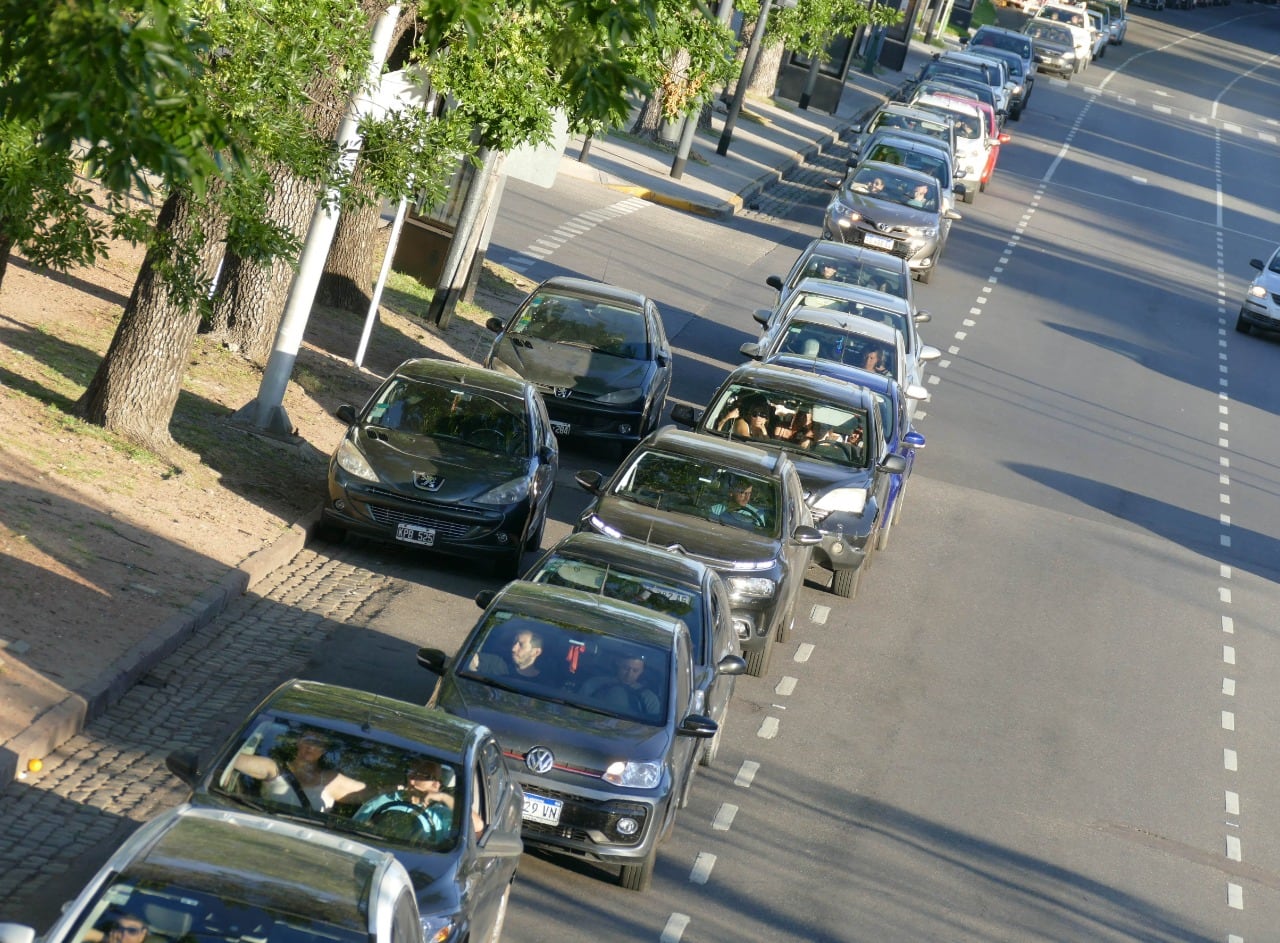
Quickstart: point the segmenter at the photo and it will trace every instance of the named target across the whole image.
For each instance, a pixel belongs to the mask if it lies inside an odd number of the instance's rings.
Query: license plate
[[[523,819],[529,821],[555,826],[559,824],[563,803],[559,800],[550,799],[526,792],[523,801]]]
[[[425,546],[430,546],[434,544],[435,533],[434,529],[406,523],[399,523],[396,530],[396,539],[400,541]]]
[[[566,435],[571,433],[571,424],[566,422],[551,420],[550,422],[553,432],[559,435]]]
[[[894,247],[895,241],[891,238],[869,233],[864,234],[864,244],[876,248],[890,250]]]

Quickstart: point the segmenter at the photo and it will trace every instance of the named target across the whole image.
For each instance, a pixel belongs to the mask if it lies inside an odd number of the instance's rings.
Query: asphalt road
[[[918,292],[934,317],[921,334],[943,352],[920,423],[929,445],[918,461],[900,526],[852,604],[807,587],[795,638],[780,650],[768,678],[739,680],[718,768],[703,773],[646,895],[621,891],[604,870],[531,854],[521,863],[507,941],[1020,940],[1267,941],[1280,925],[1280,763],[1275,746],[1280,648],[1276,640],[1279,443],[1274,376],[1280,338],[1238,335],[1232,328],[1249,265],[1280,240],[1280,186],[1274,181],[1280,17],[1272,6],[1238,5],[1194,11],[1133,11],[1128,41],[1068,84],[1043,77],[990,186],[956,226],[941,272]],[[159,764],[169,746],[208,738],[268,689],[277,673],[302,673],[421,701],[432,679],[412,661],[416,645],[455,646],[479,612],[469,598],[493,581],[458,564],[425,564],[394,548],[322,547],[231,616],[218,644],[182,650],[148,684],[70,746],[47,790],[7,791],[0,823],[0,873],[30,875],[0,893],[41,926],[130,825],[177,796]],[[771,301],[764,276],[785,271],[798,248],[815,234],[826,192],[819,186],[778,187],[756,212],[723,224],[686,216],[568,180],[552,191],[509,185],[491,256],[502,262],[577,214],[614,206],[618,215],[565,242],[526,274],[578,273],[640,288],[658,298],[677,352],[675,399],[701,403],[754,337],[750,311]],[[612,465],[608,451],[568,450],[546,543],[566,532],[587,498],[571,482],[576,469]]]

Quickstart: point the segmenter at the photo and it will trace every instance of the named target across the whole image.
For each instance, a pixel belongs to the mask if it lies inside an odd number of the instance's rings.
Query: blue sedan
[[[882,525],[876,539],[876,549],[883,549],[887,547],[891,529],[900,516],[902,494],[912,470],[916,451],[925,447],[925,437],[913,427],[907,409],[907,398],[895,380],[887,376],[830,361],[805,358],[793,355],[778,355],[770,358],[767,362],[809,371],[866,388],[873,394],[880,409],[881,420],[889,450],[903,457],[907,468],[900,474],[891,474]]]

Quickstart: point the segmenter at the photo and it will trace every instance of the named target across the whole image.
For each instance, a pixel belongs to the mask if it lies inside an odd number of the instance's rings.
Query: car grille
[[[1273,303],[1280,307],[1280,294],[1272,293],[1270,296]]]
[[[378,504],[368,503],[368,509],[371,517],[379,524],[385,526],[394,526],[404,523],[435,530],[439,538],[450,539],[460,539],[466,536],[478,526],[484,526],[482,521],[464,522],[443,519],[425,514]]]
[[[563,805],[559,824],[554,826],[526,820],[522,825],[522,832],[528,836],[546,835],[588,844],[597,844],[591,833],[602,833],[609,836],[609,844],[621,846],[636,845],[642,841],[645,833],[644,823],[650,807],[636,803],[609,801],[607,805],[583,799],[576,794],[546,789],[539,784],[530,788],[531,792],[543,797],[561,801]],[[642,824],[634,836],[620,836],[614,827],[616,820],[625,815],[636,819]]]

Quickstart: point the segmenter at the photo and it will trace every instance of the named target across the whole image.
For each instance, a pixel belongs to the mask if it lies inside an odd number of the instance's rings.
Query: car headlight
[[[337,464],[344,470],[355,477],[370,481],[379,481],[378,476],[359,449],[350,439],[344,438],[337,450],[336,457]]]
[[[492,505],[505,505],[518,503],[526,498],[529,493],[529,479],[523,478],[514,479],[493,488],[476,498],[476,503]]]
[[[596,515],[592,515],[588,520],[588,525],[595,531],[606,535],[616,539],[623,539],[623,534],[618,530],[610,526]]]
[[[1260,299],[1265,299],[1268,293],[1262,285],[1255,283],[1250,285],[1247,293],[1249,297]]]
[[[836,488],[823,495],[813,506],[814,510],[827,513],[840,512],[860,514],[866,505],[867,493],[867,488]]]
[[[597,402],[612,405],[624,405],[636,403],[644,399],[644,389],[639,387],[620,389],[597,397]]]
[[[932,238],[936,236],[938,232],[938,227],[928,226],[922,227],[907,227],[905,231],[910,236],[920,238]]]
[[[731,577],[726,581],[731,601],[739,602],[754,599],[768,599],[773,597],[776,591],[776,582],[768,577]]]
[[[840,198],[836,198],[831,204],[829,208],[831,215],[841,217],[838,221],[839,225],[847,227],[861,218],[860,214],[854,210],[852,206],[843,202]]]
[[[661,762],[638,762],[616,761],[608,766],[602,777],[606,781],[623,787],[652,789],[661,782],[662,766]]]
[[[423,936],[426,943],[448,943],[457,925],[457,921],[454,915],[440,915],[420,914],[420,920],[423,931]]]

